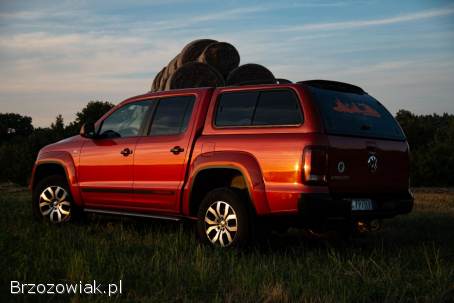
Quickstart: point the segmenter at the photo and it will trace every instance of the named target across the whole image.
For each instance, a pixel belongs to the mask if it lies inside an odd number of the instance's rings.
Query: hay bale
[[[216,42],[208,45],[204,50],[197,61],[208,64],[218,70],[225,79],[233,69],[237,68],[239,64],[240,60],[240,56],[238,52],[234,46],[226,42]]]
[[[166,69],[165,67],[161,78],[159,83],[159,87],[158,90],[161,91],[165,90],[165,85],[168,78],[166,71]]]
[[[272,72],[263,66],[258,64],[252,64],[248,64],[242,65],[231,71],[227,78],[227,85],[234,85],[257,84],[273,84],[277,82]]]
[[[178,59],[180,55],[179,53],[178,55],[173,58],[168,64],[166,68],[168,77],[169,76],[172,75],[177,69],[179,67],[178,64]]]
[[[152,83],[151,87],[151,91],[158,91],[159,87],[159,84],[162,76],[165,69],[166,68],[162,68],[160,72],[157,73]]]
[[[185,64],[189,62],[196,61],[200,56],[207,46],[217,41],[209,39],[198,39],[200,40],[195,40],[186,45],[183,49],[178,57],[177,64],[177,68],[181,67]]]
[[[224,85],[224,81],[222,75],[210,66],[204,63],[196,62],[189,62],[180,67],[171,75],[170,79],[167,80],[166,89],[177,89],[199,87],[216,87]]]
[[[170,61],[169,62],[165,68],[164,74],[164,78],[166,79],[170,78],[171,75],[176,71],[177,67],[177,63],[179,55],[178,55],[175,57]]]
[[[167,78],[165,85],[163,90],[170,90],[171,84],[170,85],[172,77],[172,75],[174,74],[170,75],[171,76]]]

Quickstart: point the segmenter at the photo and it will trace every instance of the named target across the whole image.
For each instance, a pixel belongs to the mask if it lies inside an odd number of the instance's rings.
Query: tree
[[[74,135],[78,133],[82,125],[87,122],[95,122],[103,115],[112,108],[114,107],[114,104],[106,101],[90,101],[80,112],[76,113],[76,120],[68,125],[66,131],[67,135]]]
[[[52,136],[51,137],[56,141],[63,139],[66,135],[63,117],[62,116],[60,113],[59,115],[57,115],[55,122],[52,123],[50,127],[51,132]]]
[[[32,118],[27,116],[23,116],[19,114],[11,113],[0,113],[0,143],[3,142],[12,137],[19,136],[27,136],[32,133],[33,129],[32,122]]]
[[[77,113],[75,122],[79,124],[81,126],[83,123],[88,122],[95,122],[103,115],[112,108],[114,107],[114,104],[104,101],[90,101],[85,108],[82,109],[82,111]]]
[[[405,110],[401,110],[397,113],[396,118],[405,132],[410,147],[411,155],[411,176],[412,186],[454,186],[454,152],[454,115],[445,114],[441,115],[415,115]]]
[[[57,116],[55,122],[51,123],[51,129],[55,131],[60,131],[64,130],[64,122],[63,118],[61,114],[60,114],[58,115]]]

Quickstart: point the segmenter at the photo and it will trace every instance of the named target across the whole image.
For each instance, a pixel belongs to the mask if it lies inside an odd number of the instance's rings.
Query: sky
[[[265,65],[278,77],[297,81],[313,79],[326,79],[346,82],[358,85],[380,101],[394,114],[400,109],[407,109],[417,114],[454,113],[454,1],[420,0],[384,0],[358,1],[354,0],[252,1],[190,1],[168,0],[144,1],[28,1],[0,0],[0,112],[12,112],[32,116],[34,126],[48,127],[58,114],[62,114],[66,123],[73,121],[76,114],[91,100],[109,101],[115,104],[129,97],[147,92],[156,73],[174,57],[192,39],[209,38],[232,43],[240,53],[242,63],[257,63]]]

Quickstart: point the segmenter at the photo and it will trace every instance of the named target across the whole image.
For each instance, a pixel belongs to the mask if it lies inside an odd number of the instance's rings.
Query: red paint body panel
[[[42,150],[35,165],[47,162],[57,162],[65,168],[73,196],[78,205],[103,209],[135,211],[159,214],[190,215],[190,197],[197,174],[206,169],[224,167],[238,170],[244,176],[255,211],[259,215],[282,214],[296,214],[302,194],[363,193],[396,193],[408,190],[408,146],[406,142],[325,135],[320,116],[308,92],[299,84],[277,84],[234,87],[189,89],[145,94],[125,100],[106,114],[97,122],[96,127],[114,111],[125,104],[136,101],[183,95],[196,95],[196,101],[186,132],[178,135],[150,136],[110,139],[89,139],[78,136],[49,146]],[[298,126],[232,127],[216,128],[213,123],[218,96],[224,91],[288,89],[293,91],[299,99],[305,122]],[[304,149],[308,146],[321,146],[328,150],[328,181],[326,185],[307,185],[303,183]],[[378,155],[384,164],[372,177],[367,171],[367,155],[371,150]],[[336,179],[338,161],[345,161],[348,179]],[[176,145],[182,147],[185,151],[175,156],[169,150]],[[119,153],[125,148],[129,148],[134,152],[126,157]]]

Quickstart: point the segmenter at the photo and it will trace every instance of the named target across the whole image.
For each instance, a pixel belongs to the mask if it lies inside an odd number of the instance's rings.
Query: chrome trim
[[[377,171],[378,165],[378,159],[374,154],[370,154],[368,159],[367,162],[368,167],[370,172],[373,173],[375,173]]]

